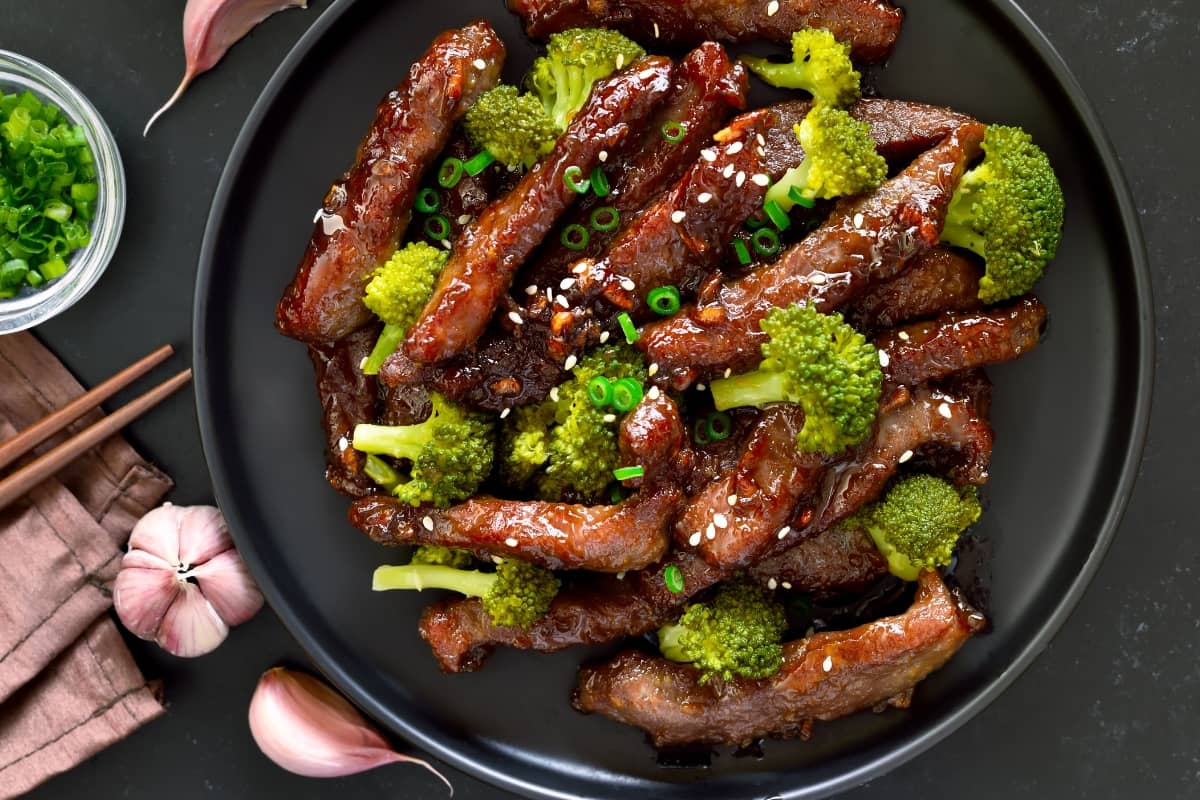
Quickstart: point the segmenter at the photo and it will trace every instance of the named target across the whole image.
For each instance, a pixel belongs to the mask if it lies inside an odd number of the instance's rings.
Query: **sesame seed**
[[[701,204],[706,204],[713,199],[713,195],[708,192],[704,192],[697,196],[697,202]]]
[[[897,336],[903,341],[907,341],[910,339],[910,335],[906,331],[900,331]]]
[[[659,370],[659,363],[653,363],[648,367],[647,374],[650,376],[654,376]]]
[[[790,534],[791,530],[789,526],[783,526],[779,531],[777,535],[780,540],[784,539]]]
[[[716,530],[714,525],[711,522],[706,529],[706,538],[711,541],[715,539],[716,535]]]
[[[694,547],[699,545],[701,541],[702,537],[701,532],[697,531],[690,536],[688,541],[690,545]]]
[[[615,576],[617,580],[624,580],[624,579],[626,575],[626,571],[620,571]]]
[[[475,68],[481,70],[485,69],[487,66],[486,62],[480,58],[476,58],[472,63]]]
[[[878,350],[879,362],[882,368],[887,368],[890,363],[890,359],[887,353],[883,350]]]
[[[831,656],[826,656],[823,662],[822,667],[825,672],[830,672],[833,667],[833,660]]]
[[[560,282],[559,287],[562,290],[568,290],[574,286],[576,282],[575,278],[567,277],[569,278],[565,278]]]
[[[855,227],[859,228],[863,227],[864,217],[862,213],[856,213],[853,219],[853,223]]]
[[[647,396],[652,400],[656,400],[660,398],[661,394],[660,389],[656,386],[652,386],[648,392],[647,391]]]
[[[340,452],[344,452],[346,450],[350,447],[350,443],[348,439],[344,436],[339,438],[337,445]]]
[[[905,451],[899,456],[898,462],[902,464],[910,460],[914,455],[913,451],[910,449]]]
[[[578,362],[578,357],[574,354],[570,354],[566,359],[564,363],[564,369],[569,371],[575,367]]]
[[[609,331],[602,331],[599,337],[599,341],[601,344],[606,343],[609,339],[611,335]]]
[[[728,527],[728,521],[726,515],[717,512],[713,517],[713,523],[719,528],[723,529]]]
[[[447,250],[451,250],[453,245],[449,238],[441,240],[442,246]]]
[[[457,219],[457,223],[460,225],[464,225],[468,224],[471,220],[471,216],[468,214],[462,214]]]
[[[735,185],[739,188],[743,186],[746,180],[746,173],[743,171],[739,171],[735,178]]]
[[[773,590],[777,588],[778,584],[777,580],[773,577],[768,580],[767,585],[768,589]]]
[[[788,590],[792,589],[792,584],[789,582],[785,581],[781,583],[781,587]]]
[[[735,169],[735,166],[732,164],[728,164],[724,169],[722,173],[723,177],[728,178],[732,176]]]
[[[501,411],[499,415],[500,419],[504,419],[508,417],[511,412],[511,408],[506,408]]]
[[[717,155],[716,151],[710,148],[702,150],[700,154],[703,159],[708,162],[713,162],[717,159]]]
[[[360,360],[359,367],[360,371],[364,369],[369,358],[369,356],[365,356]]]
[[[422,524],[425,529],[429,531],[433,531],[435,526],[431,517],[427,515],[422,518]]]
[[[624,62],[624,53],[618,53],[615,62],[616,68],[619,69],[623,68]]]
[[[549,395],[550,399],[555,402],[559,401],[559,387],[554,387],[550,390]]]
[[[767,14],[769,17],[774,15],[779,12],[780,7],[780,3],[776,0],[771,0],[767,6]]]
[[[588,262],[581,262],[572,268],[572,272],[578,275],[583,273],[587,271],[588,267]]]
[[[723,376],[727,379],[731,377],[732,371],[732,369],[727,367],[724,372]]]
[[[553,287],[548,286],[546,289],[546,295],[548,301],[553,301],[554,294]]]
[[[770,180],[768,176],[760,173],[752,176],[752,181],[757,185],[761,187],[766,187],[770,184]]]
[[[727,502],[730,507],[735,506],[738,502],[739,498],[736,494],[732,494],[727,498]]]
[[[677,210],[672,213],[671,218],[672,222],[676,224],[682,223],[686,217],[686,212],[682,210]]]
[[[761,146],[765,146],[766,142],[765,137],[760,133],[756,134],[756,139],[757,143]]]
[[[735,155],[742,151],[744,144],[740,139],[731,144],[727,149],[727,155]]]
[[[510,537],[505,540],[505,544],[509,547],[513,547],[513,548],[517,547],[519,543],[517,539]]]
[[[496,555],[492,555],[492,561],[496,564],[501,564],[506,560],[502,557]]]
[[[602,419],[606,423],[611,423],[616,421],[616,415],[610,413],[604,415]]]
[[[519,313],[512,311],[508,313],[508,317],[514,324],[519,325],[523,325],[523,320]]]
[[[660,38],[660,31],[659,26],[657,22],[653,23],[653,30],[655,39]]]
[[[598,159],[603,163],[608,160],[609,154],[607,150],[602,150],[598,155]],[[618,56],[619,59],[622,56]]]
[[[826,276],[822,273],[815,273],[807,277],[810,284],[816,285],[820,285],[826,283]]]
[[[627,277],[622,277],[619,282],[620,286],[625,290],[631,292],[636,289],[636,283],[631,279]]]
[[[560,294],[555,297],[555,303],[565,308],[569,308],[569,302],[565,296]]]
[[[949,420],[952,416],[951,410],[946,402],[939,403],[937,410],[939,415]]]
[[[706,385],[703,383],[699,383],[695,386],[696,390],[702,392],[706,390]]]

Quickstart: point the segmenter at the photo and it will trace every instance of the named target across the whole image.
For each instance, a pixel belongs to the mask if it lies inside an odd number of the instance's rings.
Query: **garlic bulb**
[[[265,755],[285,770],[308,777],[338,777],[353,774],[391,763],[406,762],[424,767],[444,782],[453,796],[453,788],[449,781],[427,762],[395,752],[386,741],[349,702],[323,682],[304,673],[276,667],[261,675],[250,704],[249,723],[253,738]]]
[[[146,514],[134,527],[114,588],[114,605],[119,618],[128,630],[140,638],[155,641],[174,656],[195,657],[211,651],[225,639],[231,626],[250,620],[263,604],[262,596],[236,550],[219,509],[211,506],[182,507],[166,504]]]

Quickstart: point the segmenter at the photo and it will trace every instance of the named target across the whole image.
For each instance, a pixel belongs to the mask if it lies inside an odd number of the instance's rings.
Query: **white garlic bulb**
[[[210,652],[226,638],[230,627],[249,620],[263,606],[263,598],[233,544],[220,511],[212,506],[183,507],[166,504],[149,512],[135,525],[114,588],[114,606],[121,621],[135,636],[156,642],[171,654],[190,658]]]

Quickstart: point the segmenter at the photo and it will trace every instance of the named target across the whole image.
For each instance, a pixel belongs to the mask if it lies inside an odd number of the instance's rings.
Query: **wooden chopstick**
[[[169,343],[149,354],[84,394],[24,430],[6,442],[0,443],[0,471],[96,407],[170,357],[175,351]]]
[[[143,414],[189,382],[192,376],[192,369],[187,369],[133,400],[113,413],[106,416],[65,442],[44,454],[6,478],[0,481],[0,509],[4,508],[69,463]]]

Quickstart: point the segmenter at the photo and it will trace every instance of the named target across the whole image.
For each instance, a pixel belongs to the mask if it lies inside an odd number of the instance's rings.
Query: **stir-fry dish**
[[[748,743],[763,737],[807,736],[813,722],[912,702],[913,690],[987,623],[953,585],[959,539],[979,518],[993,441],[985,365],[1011,360],[1039,344],[1048,311],[1030,291],[1059,247],[1064,199],[1049,159],[1023,130],[904,100],[863,96],[859,67],[886,59],[899,33],[903,14],[883,0],[605,0],[509,0],[543,50],[519,86],[499,82],[506,46],[485,21],[441,34],[382,103],[350,169],[330,188],[297,274],[278,305],[277,328],[308,346],[323,408],[329,483],[352,500],[349,520],[376,543],[405,547],[373,576],[374,590],[448,589],[420,616],[419,629],[443,671],[479,670],[497,646],[549,652],[577,645],[625,643],[627,650],[579,672],[573,706],[643,729],[656,746]],[[795,92],[785,103],[747,109],[751,79]],[[773,59],[738,52],[755,40],[783,46]]]

